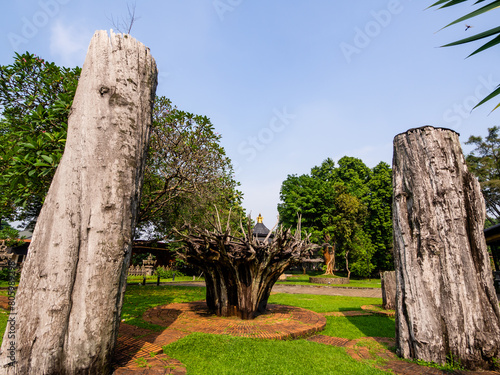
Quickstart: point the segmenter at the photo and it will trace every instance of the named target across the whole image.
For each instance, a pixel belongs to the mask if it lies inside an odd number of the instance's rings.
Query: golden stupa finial
[[[263,219],[260,213],[259,214],[259,215],[257,219],[257,223],[263,223]]]

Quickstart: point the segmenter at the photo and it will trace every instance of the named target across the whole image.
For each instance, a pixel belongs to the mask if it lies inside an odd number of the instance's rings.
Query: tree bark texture
[[[260,313],[265,312],[272,287],[284,271],[292,264],[298,264],[312,255],[312,248],[317,247],[308,242],[308,237],[304,240],[300,238],[300,227],[296,235],[292,235],[290,231],[279,228],[271,242],[259,240],[252,236],[252,229],[248,226],[248,234],[244,238],[231,236],[227,229],[225,232],[220,229],[212,232],[192,228],[189,235],[184,235],[178,232],[183,238],[185,246],[181,255],[185,260],[201,269],[204,273],[206,285],[206,299],[208,308],[219,316],[237,316],[245,320],[254,318]]]
[[[381,288],[382,292],[383,308],[389,310],[395,310],[396,302],[396,280],[395,271],[386,271],[381,274]]]
[[[131,244],[139,201],[150,130],[157,75],[156,65],[148,48],[129,36],[97,31],[91,40],[77,89],[68,123],[68,136],[64,153],[53,180],[37,223],[22,274],[11,318],[15,320],[14,338],[9,338],[7,330],[2,345],[0,374],[107,374],[116,338],[126,281],[126,274],[131,252]],[[10,347],[14,347],[12,358]]]
[[[448,360],[455,361],[470,369],[491,368],[500,353],[500,315],[497,297],[493,288],[492,275],[483,232],[485,216],[485,207],[478,181],[467,169],[457,133],[451,130],[425,127],[407,131],[394,138],[393,177],[394,199],[393,215],[397,295],[396,324],[397,353],[406,358],[415,358],[442,363]]]

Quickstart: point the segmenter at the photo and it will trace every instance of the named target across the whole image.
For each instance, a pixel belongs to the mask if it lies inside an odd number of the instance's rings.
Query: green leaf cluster
[[[484,138],[480,136],[471,136],[466,143],[468,145],[474,145],[475,149],[466,156],[466,162],[471,172],[478,178],[486,205],[488,219],[485,224],[490,225],[498,223],[500,216],[500,146],[499,127],[495,126],[488,129],[488,135]]]
[[[493,37],[470,54],[469,57],[486,50],[500,43],[500,27],[496,27],[485,31],[457,41],[447,44],[441,47],[453,46],[477,41],[489,37]],[[444,28],[466,21],[474,17],[478,16],[495,9],[500,8],[500,0],[492,0],[485,4],[481,4],[480,8],[468,13],[464,16],[457,19],[445,26]],[[446,8],[464,2],[468,0],[439,0],[429,7],[433,7]],[[477,104],[474,108],[479,106],[500,94],[500,85],[498,85],[496,89]],[[474,5],[483,3],[487,0],[474,0]],[[497,109],[500,105],[499,102],[493,110]]]
[[[209,118],[180,110],[164,97],[157,97],[153,114],[153,124],[138,222],[143,236],[147,235],[164,237],[171,235],[171,229],[187,223],[201,227],[210,227],[209,218],[213,217],[215,206],[224,217],[231,209],[233,220],[233,229],[238,228],[240,219],[244,219],[245,213],[241,206],[242,194],[238,189],[239,183],[235,180],[232,164],[220,143],[221,135],[216,132]]]
[[[37,217],[63,154],[67,134],[68,120],[81,69],[59,67],[27,52],[15,55],[13,64],[0,67],[0,217],[27,221]],[[166,97],[157,97],[155,101],[152,130],[138,221],[139,230],[154,237],[169,235],[172,226],[179,226],[186,222],[202,226],[207,224],[207,219],[216,207],[225,214],[232,209],[235,223],[245,216],[241,205],[242,193],[237,190],[238,184],[235,180],[231,162],[220,143],[221,138],[208,118],[179,110]]]
[[[282,184],[280,195],[281,202],[278,207],[281,222],[286,226],[295,227],[300,214],[302,222],[302,230],[311,234],[311,240],[318,244],[327,243],[336,247],[337,263],[359,276],[368,276],[376,270],[393,269],[392,246],[392,192],[391,169],[386,163],[380,162],[373,170],[369,168],[359,159],[345,156],[338,161],[338,167],[330,157],[320,165],[312,168],[310,174],[288,176]]]
[[[57,166],[63,154],[67,131],[67,122],[81,69],[79,68],[72,69],[59,67],[27,52],[23,54],[16,54],[12,65],[0,66],[0,104],[2,108],[0,123],[0,213],[5,217],[29,218],[36,215],[40,209]]]

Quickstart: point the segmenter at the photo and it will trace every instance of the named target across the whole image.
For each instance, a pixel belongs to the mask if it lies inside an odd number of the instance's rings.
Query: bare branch
[[[134,24],[140,17],[136,17],[136,3],[133,3],[133,5],[127,4],[127,9],[128,15],[119,19],[117,16],[116,20],[113,16],[106,18],[111,22],[113,29],[120,33],[125,34],[130,34],[132,28]]]

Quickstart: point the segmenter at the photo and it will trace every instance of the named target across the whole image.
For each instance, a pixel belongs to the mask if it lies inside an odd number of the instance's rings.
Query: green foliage
[[[8,268],[4,268],[0,270],[0,281],[8,281],[10,278],[10,272]]]
[[[20,272],[18,272],[18,269],[11,269],[7,267],[0,270],[0,281],[5,281],[9,282],[7,286],[10,286],[11,279],[11,275],[13,277],[13,281],[17,283],[19,281],[20,277]],[[14,272],[14,275],[11,274]]]
[[[186,302],[202,300],[205,298],[205,289],[197,287],[171,286],[160,286],[152,285],[140,286],[128,285],[125,293],[121,319],[126,323],[144,328],[160,331],[166,327],[157,326],[144,321],[142,317],[144,312],[156,306],[180,302]]]
[[[328,243],[336,247],[337,265],[353,271],[357,276],[368,276],[376,270],[393,269],[392,248],[392,192],[391,171],[387,163],[381,163],[371,170],[358,158],[344,157],[339,160],[337,168],[332,159],[327,159],[319,166],[313,167],[308,175],[289,175],[282,185],[280,194],[281,202],[278,206],[281,221],[286,226],[295,227],[300,213],[303,231],[311,233],[311,240],[318,244]]]
[[[461,365],[460,361],[457,362],[454,358],[452,354],[450,353],[451,354],[447,356],[447,360],[444,365],[433,362],[430,362],[419,359],[411,360],[407,361],[412,362],[422,366],[428,367],[435,368],[439,370],[447,372],[463,371],[466,369]]]
[[[369,237],[374,248],[374,253],[372,258],[372,262],[376,270],[394,270],[394,262],[392,248],[392,240],[393,236],[392,231],[392,171],[389,165],[385,162],[381,162],[373,168],[372,173],[367,183],[369,195],[366,201],[368,212],[368,216],[364,228]]]
[[[494,37],[485,43],[470,54],[469,57],[492,47],[500,43],[500,27],[496,27],[491,29],[457,41],[445,45],[442,47],[453,46],[473,42],[489,37]],[[461,17],[445,26],[444,28],[466,21],[474,17],[478,16],[495,9],[500,8],[500,0],[492,0],[485,4],[481,4],[478,9],[468,13],[465,16]],[[467,1],[465,0],[439,0],[429,7],[441,6],[438,8],[444,8],[457,5],[458,4]],[[479,106],[500,94],[500,85],[498,85],[496,89],[477,104],[474,108]],[[473,6],[483,2],[486,0],[474,0]],[[500,105],[499,103],[493,110],[497,109]]]
[[[22,218],[37,216],[49,187],[56,168],[63,154],[67,131],[67,122],[81,69],[61,68],[34,55],[27,52],[21,55],[16,53],[13,64],[0,67],[0,103],[2,110],[0,121],[0,207],[3,217],[12,216],[16,213]]]
[[[0,241],[5,241],[5,245],[9,247],[19,246],[19,245],[23,243],[22,239],[19,238],[19,231],[9,226],[2,223],[2,226],[0,230]]]
[[[62,156],[66,140],[68,120],[81,69],[61,68],[27,52],[15,55],[13,64],[0,67],[0,105],[2,109],[0,121],[0,217],[30,220],[38,215],[58,164]],[[234,211],[235,223],[245,216],[241,206],[242,194],[237,189],[238,183],[234,180],[231,162],[220,143],[221,136],[217,133],[208,118],[179,110],[167,98],[157,97],[153,117],[153,127],[137,226],[144,236],[155,238],[168,236],[172,227],[181,225],[185,222],[204,226],[216,206],[223,212]]]
[[[149,155],[146,168],[139,217],[139,227],[144,233],[149,232],[154,236],[170,236],[172,228],[181,226],[185,223],[202,227],[209,226],[208,218],[213,216],[215,205],[221,211],[225,213],[232,209],[236,224],[245,216],[241,205],[242,193],[237,190],[239,183],[234,180],[231,160],[226,156],[224,148],[220,145],[221,135],[217,133],[208,118],[183,111],[172,105],[171,101],[164,97],[157,97],[153,114],[153,127],[149,149]]]
[[[161,266],[156,268],[155,273],[156,276],[160,276],[160,278],[165,279],[169,279],[173,278],[174,274],[175,274],[176,279],[178,277],[184,276],[182,272],[178,270]]]
[[[485,201],[488,215],[493,223],[496,223],[500,217],[500,147],[499,128],[495,126],[488,129],[488,134],[484,139],[480,136],[470,136],[466,144],[475,146],[474,150],[466,156],[466,162],[471,172],[478,178]]]

